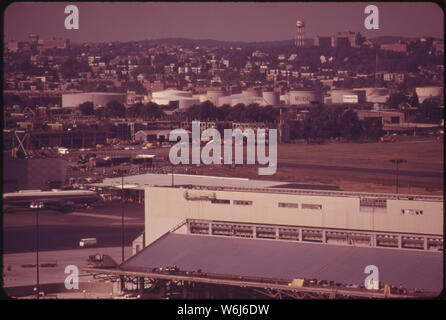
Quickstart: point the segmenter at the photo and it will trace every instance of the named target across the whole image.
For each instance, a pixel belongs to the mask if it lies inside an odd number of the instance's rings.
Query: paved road
[[[43,251],[52,250],[78,249],[80,238],[97,237],[99,247],[118,247],[122,245],[121,220],[121,205],[117,203],[100,203],[95,207],[89,210],[81,210],[68,214],[53,210],[45,210],[39,211],[39,250]],[[36,250],[36,212],[30,209],[18,209],[3,215],[3,253],[32,252]],[[136,204],[125,204],[124,209],[124,244],[129,247],[133,240],[139,236],[144,230],[144,208]]]

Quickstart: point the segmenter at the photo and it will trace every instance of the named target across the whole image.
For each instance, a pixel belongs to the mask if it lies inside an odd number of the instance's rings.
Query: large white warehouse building
[[[113,101],[117,101],[123,104],[126,104],[127,97],[125,93],[115,93],[93,92],[85,93],[62,94],[62,107],[77,107],[81,104],[87,102],[92,102],[95,108],[102,106],[106,106],[109,102]]]
[[[145,245],[148,245],[186,219],[195,219],[213,221],[215,225],[225,223],[259,224],[273,226],[281,226],[283,232],[298,232],[300,238],[306,235],[324,243],[330,238],[339,240],[350,237],[366,242],[368,246],[389,246],[398,248],[416,246],[427,249],[431,246],[441,245],[443,237],[443,197],[407,195],[379,194],[353,192],[304,190],[247,188],[201,187],[196,186],[191,188],[183,188],[149,187],[145,189]],[[244,230],[254,232],[252,224],[250,229]]]

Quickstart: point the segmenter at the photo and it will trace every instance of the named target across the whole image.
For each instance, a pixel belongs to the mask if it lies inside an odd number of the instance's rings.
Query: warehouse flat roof
[[[178,174],[174,174],[174,186],[178,187],[183,186],[192,186],[196,188],[215,189],[225,189],[226,191],[245,192],[262,192],[284,194],[295,194],[319,196],[350,197],[371,197],[387,199],[403,199],[433,201],[443,201],[443,196],[408,195],[400,194],[371,193],[336,190],[336,187],[324,185],[293,185],[288,182],[261,180],[253,180],[246,178],[223,177],[198,175]],[[166,174],[144,174],[124,177],[124,184],[132,185],[131,189],[142,190],[148,187],[168,187],[172,186],[172,173]],[[94,187],[105,188],[109,187],[121,188],[122,181],[121,177],[104,179],[102,183],[89,184]]]
[[[150,271],[157,267],[171,267],[175,265],[182,271],[196,271],[200,269],[203,273],[222,274],[237,276],[262,277],[278,279],[313,278],[349,284],[363,285],[368,274],[363,272],[367,265],[374,265],[378,267],[380,283],[404,287],[410,289],[416,288],[431,292],[440,292],[443,288],[443,252],[417,252],[406,250],[385,249],[304,243],[297,243],[289,241],[274,241],[262,239],[250,239],[184,234],[168,233],[122,264],[119,268],[126,270]]]
[[[217,186],[222,187],[260,188],[266,188],[281,185],[285,185],[290,183],[285,182],[258,180],[253,180],[245,178],[220,177],[214,176],[191,175],[183,174],[174,174],[174,185],[189,185],[209,187],[213,187]],[[170,174],[144,174],[124,177],[125,184],[129,184],[136,185],[135,189],[143,189],[149,186],[172,186],[172,175]],[[112,186],[120,187],[122,182],[120,177],[116,178],[105,178],[102,183],[93,184],[93,186],[100,187],[108,187]]]

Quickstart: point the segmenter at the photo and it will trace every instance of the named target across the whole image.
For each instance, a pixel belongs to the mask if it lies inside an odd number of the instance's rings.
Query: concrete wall
[[[145,245],[149,244],[188,218],[195,219],[285,225],[377,231],[413,233],[443,235],[443,201],[411,200],[387,200],[387,208],[360,208],[360,195],[348,197],[296,194],[292,194],[199,190],[176,188],[150,187],[145,190],[145,230],[146,238]],[[189,198],[206,197],[229,200],[231,204],[214,203],[210,201],[196,200],[186,200],[185,192]],[[402,209],[415,209],[424,211],[422,215],[402,215]],[[279,202],[286,203],[297,203],[300,208],[279,207]],[[303,209],[302,204],[322,205],[322,209]],[[235,205],[233,200],[252,201],[252,205]]]

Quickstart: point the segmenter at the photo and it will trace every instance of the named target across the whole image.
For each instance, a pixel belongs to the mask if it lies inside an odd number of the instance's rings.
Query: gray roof
[[[153,243],[124,263],[121,268],[135,269],[151,271],[153,267],[171,267],[175,265],[184,271],[196,271],[200,269],[205,273],[221,274],[282,279],[305,278],[313,278],[339,282],[345,284],[352,284],[363,285],[368,274],[363,273],[367,265],[378,266],[380,283],[404,287],[408,289],[418,288],[433,292],[440,292],[443,288],[443,252],[420,252],[409,250],[357,247],[326,244],[299,243],[288,241],[236,238],[212,236],[170,233]]]
[[[218,177],[212,176],[190,175],[184,174],[174,174],[174,183],[176,186],[181,185],[188,185],[212,187],[235,187],[258,188],[266,188],[279,185],[285,185],[289,183],[285,182],[260,180],[252,180],[245,178]],[[171,186],[172,182],[172,178],[171,174],[143,174],[139,175],[129,176],[124,177],[125,184],[135,185],[135,189],[143,189],[149,186]],[[102,187],[121,186],[121,177],[116,178],[105,178],[102,183],[92,184],[93,186]]]

